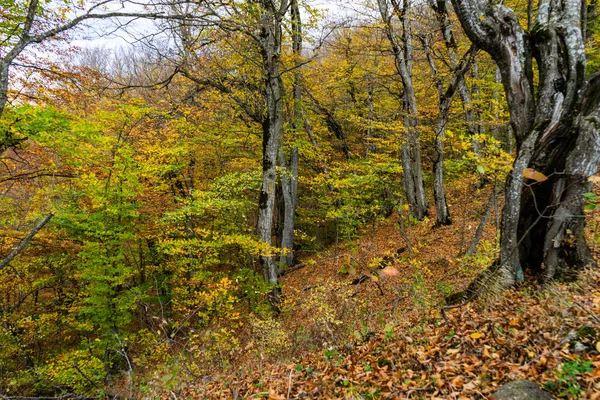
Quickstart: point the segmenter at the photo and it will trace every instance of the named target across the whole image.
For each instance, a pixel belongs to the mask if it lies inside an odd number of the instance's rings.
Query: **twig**
[[[470,296],[461,303],[457,305],[443,306],[441,309],[441,311],[444,321],[449,324],[449,320],[447,318],[446,314],[446,310],[457,309],[455,308],[460,308],[468,304],[476,298],[479,294],[476,290]]]
[[[590,315],[596,322],[600,323],[600,318],[597,316],[592,312],[583,306],[581,303],[577,302],[574,304]]]
[[[54,213],[50,213],[34,228],[8,256],[0,263],[0,270],[2,269],[12,261],[27,245],[32,239],[50,220],[54,215]]]
[[[413,388],[398,390],[388,395],[386,398],[387,399],[393,398],[395,395],[406,393],[408,397],[413,392],[428,392],[435,391],[435,388],[429,387],[424,387],[422,388]]]
[[[289,400],[290,398],[291,390],[292,380],[292,376],[294,371],[293,368],[290,372],[288,380],[288,384],[287,399]]]
[[[287,268],[278,274],[279,277],[281,277],[290,273],[294,272],[307,266],[307,264],[305,263],[301,263],[289,268]]]

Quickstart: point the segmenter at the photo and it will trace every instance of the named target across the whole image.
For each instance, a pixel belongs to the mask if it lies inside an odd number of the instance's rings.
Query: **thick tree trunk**
[[[600,140],[598,132],[600,77],[585,78],[584,22],[586,10],[585,3],[578,0],[566,0],[559,3],[548,0],[540,0],[536,18],[530,17],[532,27],[529,35],[525,35],[514,12],[503,4],[494,5],[478,0],[452,0],[461,24],[472,41],[490,54],[499,67],[511,117],[511,125],[516,141],[517,153],[513,168],[505,187],[505,203],[502,215],[501,250],[497,277],[502,287],[507,287],[523,279],[523,268],[529,268],[534,275],[546,281],[566,275],[592,262],[583,234],[584,220],[584,194],[589,188],[588,178],[596,172],[600,156]],[[534,88],[533,67],[535,57],[539,71],[539,83]],[[529,168],[544,175],[533,175]]]
[[[428,214],[423,178],[418,124],[419,124],[417,104],[412,78],[412,36],[410,20],[407,14],[410,4],[406,0],[401,8],[397,0],[390,0],[390,5],[387,0],[378,0],[378,5],[383,22],[385,33],[390,43],[394,57],[396,70],[403,84],[404,89],[403,106],[405,113],[404,123],[406,130],[401,151],[405,189],[408,202],[411,206],[411,212],[414,217],[421,220]],[[392,15],[398,16],[402,27],[402,37],[398,38],[395,34],[392,24]]]

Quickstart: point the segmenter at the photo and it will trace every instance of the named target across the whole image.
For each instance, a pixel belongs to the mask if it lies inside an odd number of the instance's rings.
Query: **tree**
[[[403,103],[404,110],[406,114],[404,123],[406,131],[405,139],[402,145],[402,161],[405,189],[408,202],[412,205],[411,211],[414,217],[420,220],[428,214],[424,188],[418,125],[419,121],[417,103],[412,75],[412,62],[413,52],[411,24],[408,13],[410,9],[410,0],[403,0],[402,5],[396,0],[377,0],[386,35],[389,41],[394,57],[396,70],[402,82],[404,88]],[[398,18],[402,28],[402,33],[400,38],[395,34],[392,21],[394,15]]]
[[[294,238],[295,216],[298,199],[298,180],[299,156],[297,144],[293,143],[290,150],[289,168],[283,146],[281,146],[279,156],[279,164],[282,171],[281,176],[281,190],[283,202],[280,212],[281,220],[281,237],[278,245],[284,252],[280,258],[280,269],[291,266],[294,262]],[[301,73],[302,61],[302,22],[298,0],[290,0],[290,6],[292,37],[292,49],[294,58],[293,95],[293,114],[291,124],[293,136],[292,140],[296,141],[297,132],[304,128],[304,121],[302,103],[302,77]]]
[[[589,177],[595,174],[600,157],[600,136],[598,122],[600,115],[600,75],[586,76],[586,3],[578,0],[553,1],[541,0],[537,6],[537,15],[533,15],[533,2],[530,2],[527,31],[522,27],[514,10],[504,4],[493,4],[480,0],[451,0],[461,24],[471,41],[490,55],[499,67],[510,113],[510,123],[516,139],[517,153],[512,172],[507,178],[505,190],[505,203],[502,216],[500,261],[494,271],[501,287],[508,287],[523,279],[523,269],[528,268],[537,276],[547,281],[555,278],[568,276],[571,272],[594,262],[584,238],[584,215],[585,195],[590,189]]]
[[[437,70],[428,38],[425,36],[421,36],[421,40],[430,66],[437,91],[438,99],[438,114],[434,140],[434,155],[433,159],[434,163],[433,169],[434,175],[434,198],[436,209],[436,226],[452,224],[446,198],[444,180],[444,140],[449,117],[450,110],[455,93],[461,86],[464,87],[464,76],[468,69],[476,52],[476,48],[472,47],[467,53],[461,62],[453,66],[451,81],[445,89]]]
[[[257,2],[233,2],[229,4],[204,4],[207,16],[206,23],[218,29],[206,34],[221,35],[220,39],[213,37],[196,40],[196,46],[187,47],[185,41],[191,39],[184,30],[177,34],[182,43],[183,55],[182,60],[174,60],[177,64],[176,71],[182,74],[200,87],[211,87],[230,97],[251,120],[261,125],[263,146],[262,157],[262,182],[258,205],[257,238],[269,248],[259,257],[265,281],[277,285],[279,269],[276,265],[272,239],[273,233],[278,158],[284,127],[284,85],[281,72],[284,17],[288,11],[290,4],[288,0],[277,2],[265,0]],[[218,65],[225,60],[217,59],[224,48],[242,58],[244,66]],[[197,70],[203,66],[193,64],[198,61],[212,58],[216,63],[216,71]],[[203,48],[214,43],[224,46],[211,54]],[[273,300],[277,301],[279,291],[276,287],[273,291]],[[189,26],[184,17],[181,24],[184,28]],[[222,15],[236,15],[237,17],[226,18]],[[193,53],[194,57],[187,57]]]
[[[0,26],[0,115],[1,117],[8,101],[8,92],[11,75],[11,68],[28,47],[45,42],[49,39],[57,37],[86,21],[93,20],[125,17],[131,19],[137,18],[158,19],[180,19],[186,16],[176,15],[170,15],[160,12],[105,11],[112,6],[118,5],[124,8],[128,1],[98,0],[93,1],[87,8],[78,2],[71,4],[67,1],[63,6],[37,0],[0,0],[0,11],[4,20]],[[1,148],[10,147],[15,138],[3,137]],[[30,68],[40,68],[34,63],[25,63],[19,65]],[[72,18],[67,17],[74,14]]]

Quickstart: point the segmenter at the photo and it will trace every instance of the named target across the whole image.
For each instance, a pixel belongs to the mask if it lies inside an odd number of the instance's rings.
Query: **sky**
[[[117,50],[130,48],[136,41],[136,37],[144,36],[144,32],[152,32],[155,28],[154,22],[149,20],[139,20],[134,23],[129,25],[128,29],[132,34],[114,29],[114,24],[107,21],[97,20],[81,26],[76,35],[76,39],[71,42],[74,45],[83,48],[100,48],[108,50]],[[342,6],[342,3],[349,3],[338,0],[331,1],[319,0],[308,1],[310,5],[324,11],[327,18],[332,18],[347,17],[352,11]],[[143,12],[143,8],[139,5],[125,2],[120,3],[116,3],[109,9],[113,11]],[[126,5],[120,8],[121,3]]]

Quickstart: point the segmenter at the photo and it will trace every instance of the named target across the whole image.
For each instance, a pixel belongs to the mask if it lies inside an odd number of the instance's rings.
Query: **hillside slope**
[[[240,340],[247,351],[237,356],[231,366],[214,375],[199,377],[163,394],[165,398],[264,398],[275,399],[318,398],[439,398],[486,398],[504,383],[519,379],[534,380],[558,397],[599,399],[600,388],[600,273],[597,269],[584,271],[575,283],[558,283],[542,288],[533,283],[495,298],[487,298],[447,311],[445,320],[441,312],[444,296],[462,289],[494,259],[495,216],[491,215],[478,252],[474,257],[458,257],[459,251],[467,248],[489,198],[491,187],[473,191],[472,181],[467,187],[452,188],[454,225],[434,229],[430,221],[418,223],[407,221],[404,236],[398,226],[399,216],[393,216],[379,226],[366,228],[359,239],[344,243],[317,256],[303,260],[303,267],[285,276],[282,282],[286,296],[281,316],[258,329],[254,324]]]

